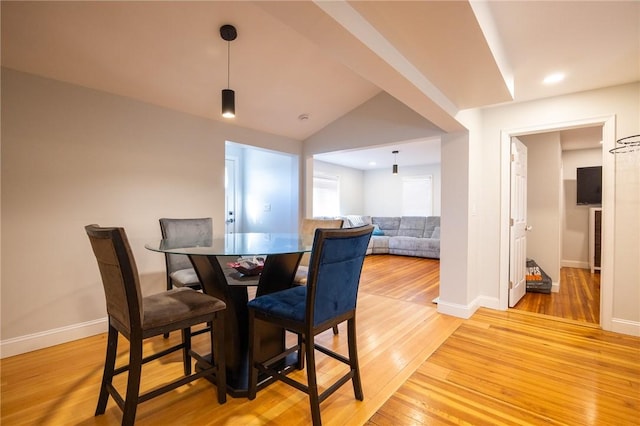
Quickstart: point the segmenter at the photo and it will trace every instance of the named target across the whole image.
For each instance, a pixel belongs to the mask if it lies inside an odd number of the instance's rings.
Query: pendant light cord
[[[228,76],[227,81],[227,89],[229,89],[230,85],[230,41],[227,41],[228,47],[228,59],[227,63],[228,67],[228,71],[227,76]]]

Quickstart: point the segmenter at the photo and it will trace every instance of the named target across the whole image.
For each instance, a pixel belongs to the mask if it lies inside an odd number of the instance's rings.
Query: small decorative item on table
[[[262,272],[264,265],[264,257],[258,256],[254,256],[252,257],[241,257],[235,262],[228,263],[228,265],[243,275],[248,276],[253,276],[258,275]]]

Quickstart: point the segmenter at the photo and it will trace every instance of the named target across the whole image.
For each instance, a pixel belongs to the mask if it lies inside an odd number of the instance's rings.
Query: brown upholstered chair
[[[169,291],[142,297],[136,264],[124,229],[115,227],[105,228],[90,224],[85,227],[99,267],[105,294],[109,327],[104,371],[95,415],[104,414],[110,394],[123,412],[122,425],[130,425],[134,423],[138,404],[202,377],[207,376],[216,383],[219,403],[226,402],[226,376],[223,346],[224,342],[224,312],[227,306],[221,300],[186,287],[173,289]],[[143,364],[179,350],[183,353],[184,376],[140,395],[140,381]],[[213,323],[210,333],[212,361],[208,361],[191,349],[191,334],[190,327],[202,323]],[[182,330],[182,343],[143,358],[143,340],[174,330]],[[127,365],[115,368],[119,333],[130,342],[129,361]],[[113,376],[128,371],[127,388],[123,397],[112,383]],[[205,367],[192,375],[192,357]]]
[[[301,223],[300,230],[301,235],[308,240],[308,244],[312,244],[316,229],[321,228],[325,228],[338,229],[343,227],[344,219],[314,219],[304,218]],[[310,253],[305,253],[302,257],[294,278],[294,283],[298,285],[305,285],[307,281],[308,269],[310,257]],[[333,328],[334,335],[339,334],[338,326],[336,324]]]
[[[213,233],[212,218],[184,218],[186,219],[161,218],[159,220],[162,238],[167,239],[179,238],[184,241],[211,241]],[[189,287],[195,289],[201,289],[201,284],[193,267],[187,255],[173,254],[165,253],[167,290],[177,287]]]
[[[356,399],[363,400],[363,394],[358,363],[356,339],[356,303],[361,272],[368,244],[374,227],[370,225],[362,227],[345,229],[316,229],[313,245],[307,284],[259,296],[249,302],[249,384],[248,399],[256,398],[258,371],[263,372],[308,394],[310,401],[313,425],[321,424],[319,404],[346,382],[352,381]],[[286,349],[279,355],[267,360],[256,359],[261,345],[270,343],[261,341],[256,322],[265,322],[301,335],[298,345]],[[315,349],[348,365],[348,372],[319,394],[316,374]],[[348,358],[315,343],[315,335],[347,320]],[[286,375],[281,360],[296,351],[305,353],[307,368],[307,384],[301,383]]]

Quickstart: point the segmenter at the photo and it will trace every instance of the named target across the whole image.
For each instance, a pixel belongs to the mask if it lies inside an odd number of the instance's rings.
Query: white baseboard
[[[40,349],[107,332],[108,328],[107,318],[105,317],[100,319],[32,334],[4,340],[0,341],[0,359],[29,352]]]
[[[618,318],[613,318],[611,324],[612,326],[611,331],[619,333],[624,334],[635,336],[640,336],[640,322],[626,320]]]
[[[562,260],[561,263],[561,267],[567,267],[585,269],[589,269],[590,267],[588,261],[586,262],[582,261],[566,260]]]
[[[500,303],[499,299],[494,297],[481,296],[476,299],[476,305],[479,307],[484,307],[495,310],[505,310],[500,308]]]
[[[551,291],[553,293],[558,293],[560,290],[560,284],[557,282],[552,282]]]
[[[438,312],[444,314],[466,319],[470,318],[477,309],[478,308],[477,304],[473,303],[468,305],[464,305],[447,302],[443,300],[441,296],[439,299],[437,309]]]

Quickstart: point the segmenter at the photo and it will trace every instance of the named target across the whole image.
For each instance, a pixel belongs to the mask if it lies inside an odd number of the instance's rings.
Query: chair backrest
[[[179,239],[186,242],[192,241],[197,242],[211,240],[213,232],[212,223],[212,218],[190,218],[184,219],[162,218],[159,219],[162,237],[164,239]],[[166,262],[167,274],[180,270],[193,267],[187,255],[169,254],[165,254]]]
[[[319,228],[331,228],[333,229],[342,228],[344,223],[343,219],[313,219],[305,218],[301,220],[300,231],[303,241],[307,244],[312,245],[315,234],[315,230]],[[304,266],[308,266],[310,261],[310,253],[306,253],[301,257],[300,265]]]
[[[316,326],[330,319],[348,312],[355,310],[361,272],[368,244],[374,228],[369,225],[356,228],[334,229],[317,229],[315,233],[307,284],[307,320],[312,319],[312,324]]]
[[[116,227],[101,227],[97,225],[86,225],[85,229],[91,243],[98,265],[102,280],[105,295],[107,311],[111,323],[120,331],[126,334],[137,328],[141,329],[143,311],[142,310],[142,298],[137,267],[124,229]]]

